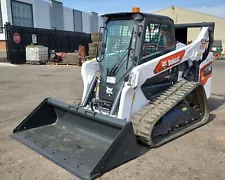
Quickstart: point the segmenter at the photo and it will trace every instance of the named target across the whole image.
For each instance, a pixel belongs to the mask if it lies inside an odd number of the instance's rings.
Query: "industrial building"
[[[221,40],[223,45],[223,49],[225,50],[225,18],[221,18],[214,16],[186,9],[172,6],[165,9],[160,10],[152,13],[154,14],[163,15],[171,17],[174,20],[175,24],[185,23],[189,23],[208,22],[215,22],[215,26],[214,39],[217,40]],[[199,29],[190,29],[188,32],[188,40],[191,41],[195,40],[197,36],[199,33]]]
[[[72,31],[88,33],[97,32],[99,31],[99,27],[102,26],[103,21],[101,17],[97,13],[93,12],[84,12],[74,9],[63,6],[63,3],[58,1],[52,0],[45,1],[43,0],[1,0],[0,3],[0,52],[6,52],[6,47],[5,38],[6,38],[4,30],[4,25],[7,21],[13,25],[27,27],[39,28],[50,29],[54,29],[68,31]]]

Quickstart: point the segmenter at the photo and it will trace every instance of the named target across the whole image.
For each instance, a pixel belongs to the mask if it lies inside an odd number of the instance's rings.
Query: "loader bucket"
[[[138,155],[138,146],[131,122],[129,122],[97,113],[89,111],[75,105],[72,106],[51,98],[46,98],[24,121],[13,130],[12,138],[20,142],[73,174],[81,179],[94,179],[115,168],[137,157]]]

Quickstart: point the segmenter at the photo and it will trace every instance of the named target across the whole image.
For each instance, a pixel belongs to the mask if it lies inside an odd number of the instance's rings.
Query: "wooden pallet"
[[[45,62],[37,61],[28,61],[27,59],[26,64],[35,65],[42,65],[47,64]]]
[[[79,66],[79,64],[75,63],[63,63],[51,62],[47,62],[46,65],[60,66]]]

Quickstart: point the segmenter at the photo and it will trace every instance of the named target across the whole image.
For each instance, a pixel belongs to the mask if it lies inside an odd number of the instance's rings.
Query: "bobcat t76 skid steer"
[[[103,15],[105,25],[100,30],[102,34],[102,44],[99,52],[99,56],[90,61],[85,62],[82,66],[81,73],[84,85],[82,101],[78,104],[66,104],[52,98],[47,98],[13,130],[13,138],[52,161],[81,179],[94,179],[119,166],[138,157],[140,146],[147,146],[151,148],[156,148],[197,128],[207,123],[209,118],[208,99],[211,92],[212,57],[211,49],[213,41],[214,23],[180,24],[174,25],[173,20],[168,17],[143,13],[134,12],[109,14]],[[200,32],[196,39],[191,44],[187,44],[187,28],[199,28]]]

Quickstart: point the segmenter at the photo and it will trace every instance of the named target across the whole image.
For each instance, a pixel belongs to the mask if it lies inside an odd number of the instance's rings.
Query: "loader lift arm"
[[[208,27],[209,41],[208,47],[201,61],[199,61],[199,64],[206,59],[210,51],[211,51],[214,40],[214,33],[215,23],[213,22],[207,22],[203,23],[197,23],[179,24],[175,24],[175,37],[177,42],[181,42],[182,43],[187,44],[188,40],[188,29],[193,28],[197,28]]]

